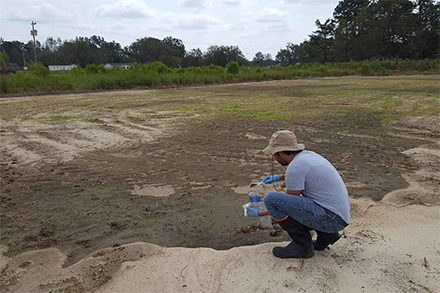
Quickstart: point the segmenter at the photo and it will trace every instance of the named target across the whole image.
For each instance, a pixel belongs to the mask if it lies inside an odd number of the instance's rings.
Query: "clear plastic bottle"
[[[269,229],[273,229],[271,216],[262,216],[264,217],[260,217],[260,221],[262,226],[265,228]],[[262,209],[265,210],[266,210],[266,208],[264,204],[265,203],[261,201],[260,204]]]
[[[261,200],[261,198],[258,190],[250,190],[248,193],[250,200],[250,207],[266,210],[264,204]],[[260,222],[262,227],[269,229],[273,229],[271,217],[269,216],[262,216],[264,217],[260,217]]]

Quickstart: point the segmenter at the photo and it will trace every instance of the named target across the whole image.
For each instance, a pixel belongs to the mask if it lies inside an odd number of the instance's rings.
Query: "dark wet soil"
[[[271,172],[271,160],[254,152],[263,149],[274,131],[287,128],[295,130],[299,141],[304,143],[307,149],[318,152],[334,164],[347,183],[360,182],[364,187],[349,188],[350,197],[369,197],[377,201],[390,191],[406,187],[406,183],[401,177],[401,172],[417,168],[416,164],[400,152],[420,145],[420,141],[389,136],[374,113],[359,112],[344,116],[289,120],[231,119],[224,117],[194,121],[181,125],[175,135],[161,138],[153,143],[105,151],[98,151],[66,163],[48,164],[40,169],[22,168],[15,164],[12,157],[2,158],[1,171],[1,229],[0,244],[9,245],[9,254],[16,254],[26,250],[56,246],[69,254],[68,265],[78,261],[87,254],[102,248],[137,241],[144,241],[164,246],[203,247],[222,249],[268,242],[289,240],[286,233],[269,233],[272,231],[255,229],[252,233],[236,233],[244,227],[255,224],[256,220],[244,217],[241,206],[248,201],[247,195],[234,193],[233,187],[250,185],[252,176],[258,175],[262,178]],[[134,195],[130,193],[132,183],[172,185],[175,191],[171,196],[159,198]],[[246,137],[247,133],[265,136],[266,140],[251,140]],[[140,153],[137,157],[124,157],[111,155],[117,153],[125,154],[133,151]],[[193,182],[203,183],[203,188],[194,189]],[[283,168],[275,165],[275,172],[282,172]]]

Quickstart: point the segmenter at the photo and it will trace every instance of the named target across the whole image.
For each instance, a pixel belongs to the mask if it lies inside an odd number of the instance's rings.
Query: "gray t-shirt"
[[[332,164],[320,155],[314,152],[304,150],[296,155],[287,168],[285,179],[287,190],[300,190],[302,195],[313,199],[319,205],[337,214],[348,224],[350,220],[350,205],[347,188],[338,172]]]

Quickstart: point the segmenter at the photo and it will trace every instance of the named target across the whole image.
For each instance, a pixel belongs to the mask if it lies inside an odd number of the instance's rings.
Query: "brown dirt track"
[[[58,247],[69,256],[66,265],[71,265],[90,253],[99,249],[138,241],[142,241],[168,247],[207,247],[221,249],[289,239],[284,232],[273,237],[267,231],[257,230],[252,233],[237,233],[237,229],[254,224],[255,220],[243,217],[241,205],[247,202],[247,196],[239,192],[271,172],[271,159],[258,152],[265,147],[271,134],[278,129],[290,128],[294,130],[298,138],[308,149],[320,153],[334,164],[347,184],[351,197],[368,197],[378,201],[392,191],[409,187],[408,183],[401,175],[419,170],[424,163],[401,152],[424,145],[437,152],[440,135],[436,118],[401,118],[385,124],[374,111],[352,111],[348,115],[336,117],[325,115],[284,119],[233,117],[227,113],[205,114],[184,114],[167,111],[174,102],[182,107],[199,103],[200,99],[184,93],[167,98],[159,92],[155,98],[126,109],[110,106],[90,110],[71,106],[69,100],[83,99],[116,104],[121,95],[134,100],[143,92],[89,94],[68,96],[62,102],[56,101],[56,96],[17,98],[10,98],[8,102],[26,105],[13,113],[18,117],[0,120],[1,184],[0,188],[1,232],[0,243],[9,247],[8,255],[15,255],[25,251],[50,247]],[[63,109],[61,114],[88,118],[74,119],[54,123],[23,119],[21,117],[59,114],[59,106]],[[203,88],[199,90],[214,92],[223,99],[228,91],[252,90],[254,84],[244,84]],[[420,199],[411,194],[398,204],[437,204],[438,198]],[[426,181],[433,188],[439,185],[438,177]],[[296,81],[280,82],[280,87],[295,86]],[[135,116],[152,109],[149,118]],[[104,123],[96,123],[92,120],[97,114]],[[263,82],[256,91],[266,91]],[[282,172],[282,168],[277,166],[274,172]],[[358,212],[353,205],[353,215]],[[275,83],[266,83],[269,88]]]

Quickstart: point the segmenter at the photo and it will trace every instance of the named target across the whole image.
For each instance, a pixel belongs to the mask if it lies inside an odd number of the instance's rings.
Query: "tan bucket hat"
[[[295,134],[289,130],[282,130],[275,132],[272,136],[268,146],[263,150],[264,153],[273,155],[278,152],[283,151],[297,151],[306,149],[304,144],[298,144]]]

